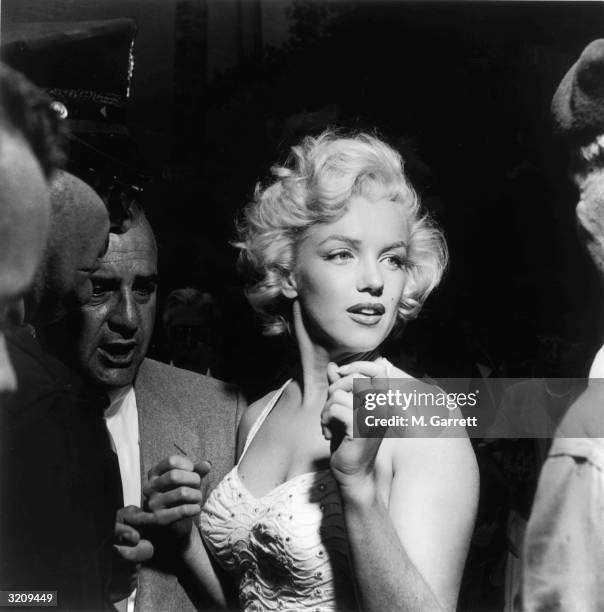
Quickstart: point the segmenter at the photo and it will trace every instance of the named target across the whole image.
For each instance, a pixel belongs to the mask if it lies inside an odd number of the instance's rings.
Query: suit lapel
[[[140,367],[134,387],[137,407],[139,430],[141,483],[146,483],[148,471],[164,458],[171,454],[171,426],[165,417],[167,410],[162,410],[162,397],[156,393],[156,389],[161,387],[161,381],[154,380],[145,359]],[[135,612],[144,612],[152,606],[156,606],[158,602],[162,602],[162,609],[168,612],[173,609],[173,604],[176,599],[177,581],[174,575],[163,572],[152,566],[143,565],[139,572],[135,608]]]
[[[172,454],[183,454],[195,463],[208,457],[223,457],[225,450],[221,443],[205,439],[208,414],[212,414],[204,403],[206,399],[203,390],[182,389],[182,380],[167,367],[149,360],[144,360],[139,371],[134,385],[139,425],[141,482],[143,486],[147,480],[147,472],[160,461]],[[146,612],[150,610],[161,610],[167,612],[192,612],[193,606],[183,589],[179,586],[175,576],[159,568],[152,561],[150,565],[143,564],[138,579],[138,588],[135,605],[135,612]],[[212,480],[204,478],[204,497],[206,497]]]
[[[193,462],[199,460],[200,442],[198,434],[190,426],[188,412],[179,400],[179,394],[172,389],[170,381],[159,375],[157,370],[151,376],[145,359],[141,366],[135,385],[135,390],[138,412],[141,447],[141,467],[145,480],[147,471],[163,459],[172,454],[182,454],[190,458]]]
[[[145,375],[146,371],[145,362],[144,360],[139,370],[137,378],[135,382],[135,395],[137,407],[140,447],[140,461],[141,483],[146,483],[148,471],[154,466],[150,441],[154,439],[154,431],[156,427],[150,414],[153,403],[152,397],[149,396],[147,386],[145,383]]]

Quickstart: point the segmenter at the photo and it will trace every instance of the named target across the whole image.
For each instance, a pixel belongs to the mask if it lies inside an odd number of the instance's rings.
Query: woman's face
[[[304,326],[311,339],[327,349],[333,360],[350,354],[374,350],[388,336],[396,321],[398,307],[407,279],[406,267],[409,230],[401,205],[387,200],[371,202],[362,197],[355,197],[350,200],[345,213],[339,220],[313,227],[298,246],[296,264],[291,278],[293,289],[289,297],[298,297]]]

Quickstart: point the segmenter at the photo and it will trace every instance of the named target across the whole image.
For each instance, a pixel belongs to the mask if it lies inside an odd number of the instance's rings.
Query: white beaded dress
[[[240,479],[237,464],[210,495],[201,513],[200,525],[202,536],[211,553],[223,568],[233,575],[237,584],[240,606],[245,612],[259,612],[277,610],[325,612],[357,610],[349,558],[347,538],[338,486],[329,469],[297,475],[260,497],[252,494]],[[250,430],[240,461],[257,432],[287,386],[289,380],[273,396]]]

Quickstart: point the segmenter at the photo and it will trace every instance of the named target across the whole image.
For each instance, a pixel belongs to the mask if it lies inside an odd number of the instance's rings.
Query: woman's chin
[[[343,342],[336,346],[335,352],[339,355],[360,355],[375,352],[384,342],[388,334],[385,334],[383,329],[379,334],[376,329],[374,333],[352,334]]]
[[[363,345],[352,347],[340,347],[330,352],[330,360],[340,365],[357,361],[371,361],[375,359],[379,356],[379,349],[380,345]]]

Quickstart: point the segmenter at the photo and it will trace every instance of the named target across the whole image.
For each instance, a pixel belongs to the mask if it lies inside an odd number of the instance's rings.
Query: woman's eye
[[[384,258],[384,260],[391,269],[402,269],[406,267],[406,260],[402,256],[394,255],[389,255]]]
[[[331,253],[327,255],[326,259],[333,262],[340,263],[350,259],[353,257],[352,253],[348,251],[337,251]]]

